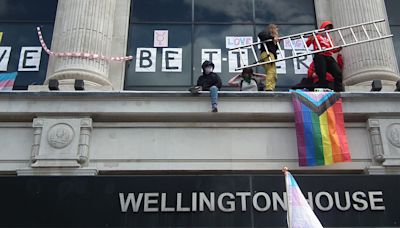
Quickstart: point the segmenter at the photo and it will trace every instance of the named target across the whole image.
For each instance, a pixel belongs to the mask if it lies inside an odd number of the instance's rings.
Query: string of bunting
[[[95,60],[116,61],[122,62],[126,61],[130,61],[133,60],[134,56],[114,57],[110,57],[98,54],[89,53],[81,52],[54,52],[49,49],[46,44],[43,37],[40,27],[37,27],[37,31],[39,39],[40,42],[42,47],[48,55],[49,55],[57,57],[71,57],[76,58],[91,59]]]

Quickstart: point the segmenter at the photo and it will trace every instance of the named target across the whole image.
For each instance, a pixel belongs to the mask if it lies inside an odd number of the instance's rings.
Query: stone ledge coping
[[[20,92],[0,92],[0,122],[32,121],[33,118],[46,116],[61,117],[90,117],[97,122],[278,122],[293,121],[294,116],[290,92],[254,92],[250,93],[236,92],[220,92],[219,113],[210,113],[210,100],[208,91],[194,96],[188,92],[166,92],[162,91],[156,92],[130,92],[30,92],[22,91]],[[348,93],[342,93],[343,99],[343,110],[346,122],[364,122],[368,119],[377,117],[396,118],[400,115],[400,93]]]
[[[110,98],[130,98],[139,97],[143,98],[162,97],[181,97],[185,98],[208,97],[210,92],[202,92],[199,94],[191,94],[190,92],[182,91],[134,91],[112,92],[87,92],[89,91],[79,92],[75,91],[69,92],[40,92],[18,91],[13,91],[11,92],[0,92],[0,99],[7,98],[61,98],[76,98],[74,97],[83,98],[81,97],[90,98],[97,98],[101,97]],[[255,97],[258,98],[290,98],[290,92],[244,92],[222,91],[218,93],[220,97],[249,98]],[[396,99],[400,98],[400,92],[396,93],[396,92],[345,92],[341,94],[343,98],[390,98],[388,99],[396,98]]]

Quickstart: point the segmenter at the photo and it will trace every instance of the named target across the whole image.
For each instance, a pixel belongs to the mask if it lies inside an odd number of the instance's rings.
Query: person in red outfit
[[[319,78],[315,71],[315,64],[316,63],[312,62],[309,67],[308,72],[308,77],[309,81],[313,83],[314,85],[318,84],[319,80]],[[326,74],[326,80],[328,81],[330,90],[334,88],[330,85],[333,85],[334,81],[334,77],[328,71]],[[343,70],[344,65],[343,58],[341,54],[338,54],[337,58],[337,62],[341,70]]]
[[[339,92],[344,91],[342,81],[342,71],[336,61],[332,56],[335,52],[336,53],[340,52],[342,48],[335,49],[322,52],[315,54],[314,59],[315,67],[315,71],[319,79],[316,87],[323,88],[329,88],[327,79],[325,74],[329,73],[333,76],[334,80],[334,91]],[[326,32],[322,32],[318,34],[317,33],[316,37],[312,36],[309,37],[306,43],[309,47],[312,43],[315,50],[326,49],[332,48],[331,40],[333,44],[333,41],[329,34],[324,33]],[[321,24],[321,29],[329,30],[333,29],[333,25],[330,21],[326,21]]]

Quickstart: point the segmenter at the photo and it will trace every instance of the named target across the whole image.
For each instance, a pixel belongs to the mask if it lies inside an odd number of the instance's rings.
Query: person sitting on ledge
[[[212,112],[218,112],[218,93],[222,86],[222,82],[220,77],[217,74],[213,72],[215,68],[215,65],[210,61],[205,61],[202,65],[203,74],[199,77],[197,82],[197,86],[191,89],[192,94],[194,90],[195,92],[204,91],[210,91],[211,103]]]
[[[267,77],[265,74],[254,73],[252,68],[246,68],[244,69],[243,69],[242,73],[237,75],[230,79],[228,83],[230,86],[239,87],[241,92],[242,91],[257,91],[259,90],[258,81],[256,77],[261,79],[261,80],[265,81]]]

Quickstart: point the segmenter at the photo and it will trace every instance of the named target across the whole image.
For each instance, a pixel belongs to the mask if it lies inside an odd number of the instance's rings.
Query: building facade
[[[171,0],[35,0],[0,0],[0,72],[19,72],[12,92],[0,92],[0,179],[5,185],[2,195],[14,197],[1,199],[9,206],[0,210],[5,215],[4,226],[117,227],[285,227],[284,185],[279,171],[285,166],[289,167],[298,177],[323,224],[329,227],[400,227],[399,201],[392,189],[399,190],[400,166],[400,93],[393,92],[399,79],[400,19],[396,12],[400,5],[396,0]],[[385,18],[388,22],[379,29],[394,34],[394,38],[345,48],[342,52],[345,61],[344,80],[347,92],[342,94],[344,115],[352,162],[313,168],[299,167],[293,109],[289,89],[304,77],[312,57],[286,61],[278,65],[278,93],[239,93],[228,87],[227,82],[236,72],[238,54],[229,52],[229,46],[255,41],[258,33],[270,23],[278,24],[282,36],[314,29],[323,21],[329,20],[339,27]],[[200,66],[205,59],[213,60],[224,84],[220,97],[220,113],[210,113],[208,92],[193,97],[187,90],[201,73]],[[53,52],[80,52],[110,56],[135,56],[128,62],[50,56],[42,49],[36,33],[36,26],[41,26],[45,41]],[[17,221],[18,208],[10,205],[17,194],[23,196],[14,202],[25,203],[28,213],[21,212],[26,221]],[[383,80],[383,92],[371,93],[371,80]],[[85,91],[74,91],[75,80],[85,80]],[[49,80],[59,80],[59,91],[49,91]],[[130,196],[135,198],[135,203],[130,204]],[[135,197],[143,197],[142,205]],[[65,213],[76,219],[60,216]],[[248,52],[248,62],[254,61]]]

